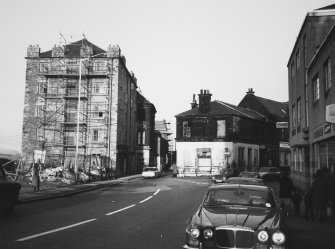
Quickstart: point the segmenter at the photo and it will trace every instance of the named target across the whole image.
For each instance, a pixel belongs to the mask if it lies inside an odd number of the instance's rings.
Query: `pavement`
[[[307,220],[303,217],[304,211],[304,204],[302,201],[301,206],[301,215],[290,214],[286,219],[287,224],[289,228],[289,236],[296,238],[293,248],[302,249],[300,248],[309,249],[319,249],[334,248],[335,242],[335,238],[334,234],[335,230],[335,215],[327,217],[326,221],[321,223],[317,221]],[[27,185],[23,185],[19,197],[20,203],[22,204],[45,200],[64,197],[98,189],[107,186],[120,184],[134,179],[141,178],[141,174],[117,178],[119,179],[111,180],[100,181],[83,184],[72,185],[64,184],[55,184],[41,185],[40,191],[34,193],[32,186]],[[178,178],[178,180],[190,180],[187,178]]]
[[[23,184],[19,194],[19,198],[20,204],[22,204],[62,197],[73,195],[81,193],[98,189],[107,186],[120,184],[134,179],[141,178],[141,174],[136,174],[138,175],[133,175],[111,180],[98,181],[82,184],[65,184],[57,182],[58,183],[50,183],[46,184],[42,182],[40,186],[40,191],[34,192],[32,185]]]

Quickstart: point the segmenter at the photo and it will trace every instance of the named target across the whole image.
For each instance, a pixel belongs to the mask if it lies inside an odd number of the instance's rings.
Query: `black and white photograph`
[[[0,3],[0,64],[1,85],[0,96],[0,249],[327,249],[335,247],[335,1],[325,0],[89,0],[5,0]]]

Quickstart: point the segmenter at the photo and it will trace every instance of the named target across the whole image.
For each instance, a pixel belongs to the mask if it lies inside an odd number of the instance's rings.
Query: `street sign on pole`
[[[276,122],[276,128],[288,128],[288,122]]]

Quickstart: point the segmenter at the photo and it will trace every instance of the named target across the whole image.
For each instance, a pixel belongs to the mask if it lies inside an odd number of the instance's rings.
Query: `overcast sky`
[[[89,41],[105,50],[109,44],[119,44],[122,54],[126,57],[128,69],[134,72],[138,80],[138,85],[144,95],[157,109],[156,120],[164,119],[175,124],[175,115],[190,109],[193,94],[198,94],[201,89],[208,89],[212,94],[212,100],[218,100],[237,105],[244,96],[248,88],[252,88],[257,96],[283,102],[288,100],[287,63],[294,44],[307,12],[335,3],[329,0],[167,0],[97,0],[93,1],[83,0],[59,0],[55,1],[39,0],[3,0],[0,4],[1,57],[0,64],[1,81],[0,100],[0,147],[21,150],[22,121],[25,85],[26,53],[27,46],[38,44],[42,52],[49,50],[55,45],[63,41],[60,34],[64,36],[67,42],[72,42],[82,39],[84,34]]]

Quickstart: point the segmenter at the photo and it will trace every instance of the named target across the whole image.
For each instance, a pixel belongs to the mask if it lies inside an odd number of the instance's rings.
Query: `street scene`
[[[0,10],[0,30],[4,38],[0,40],[3,49],[0,64],[3,83],[0,97],[0,249],[44,248],[189,249],[331,249],[335,242],[335,4],[329,0],[266,1],[200,0],[122,0],[82,0],[79,4],[71,0],[61,0],[51,5],[42,0],[27,1],[14,0],[4,3]]]

